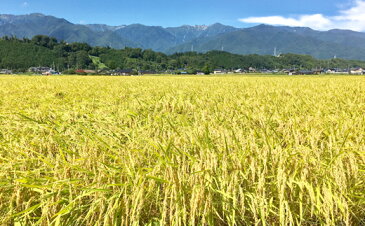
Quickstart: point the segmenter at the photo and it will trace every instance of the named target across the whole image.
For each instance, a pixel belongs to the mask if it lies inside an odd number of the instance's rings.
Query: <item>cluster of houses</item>
[[[342,68],[320,69],[305,70],[293,69],[272,70],[268,69],[258,69],[251,67],[247,69],[234,69],[230,70],[224,69],[215,69],[212,73],[216,75],[229,74],[242,74],[249,73],[272,74],[276,74],[299,75],[308,75],[331,74],[340,74],[365,75],[365,69],[361,68],[341,69]],[[166,71],[162,72],[138,70],[140,71],[129,69],[103,70],[98,70],[100,71],[92,70],[81,69],[74,71],[78,74],[98,74],[102,75],[125,76],[137,75],[154,74],[189,74],[187,69],[178,69],[176,73],[176,71]],[[28,71],[35,74],[50,75],[55,75],[62,74],[48,67],[31,67]],[[198,71],[194,74],[199,75],[203,75],[206,74],[202,71]],[[10,74],[9,72],[5,74]]]
[[[365,69],[361,68],[354,68],[344,69],[340,68],[320,69],[305,70],[293,69],[272,70],[268,69],[256,69],[252,67],[246,69],[234,69],[230,70],[224,69],[215,69],[212,74],[218,75],[227,74],[242,74],[249,73],[272,74],[302,75],[334,74],[342,74],[361,75],[365,75]],[[102,75],[125,76],[137,75],[154,74],[190,74],[187,69],[179,69],[175,71],[166,71],[160,72],[144,70],[121,69],[111,70],[91,70],[82,69],[78,70],[74,70],[76,74],[97,74]],[[61,73],[49,67],[32,67],[28,69],[29,73],[45,75],[60,75]],[[13,70],[4,69],[0,69],[0,74],[13,74]],[[195,74],[198,75],[203,75],[206,73],[202,71],[196,71]]]
[[[230,70],[222,69],[215,69],[213,72],[213,74],[217,75],[222,74],[232,74],[236,73],[238,74],[251,73],[255,73],[260,72],[262,71],[259,71],[252,67],[248,68],[248,70],[242,69],[241,68],[239,69]],[[267,71],[269,70],[263,69],[262,72],[265,71],[263,70]]]
[[[361,75],[365,75],[365,69],[361,68],[341,69],[342,68],[321,69],[304,70],[294,69],[271,70],[267,69],[256,69],[251,67],[247,70],[241,69],[232,70],[220,69],[215,69],[213,73],[214,74],[232,74],[237,73],[241,74],[250,73],[273,74],[277,74],[298,75],[310,75],[329,74],[342,74]]]
[[[95,74],[104,75],[121,76],[126,76],[137,75],[154,74],[158,74],[158,72],[152,71],[148,71],[140,70],[138,71],[130,69],[118,69],[114,70],[97,70],[99,71],[93,70],[76,70],[75,72],[78,74]]]
[[[330,69],[326,70],[326,73],[329,74],[345,74],[360,75],[364,75],[365,73],[365,69],[361,68],[357,68],[345,69],[333,68],[335,69]]]
[[[12,70],[4,69],[0,69],[0,74],[12,74],[13,73]]]
[[[28,72],[35,74],[50,75],[60,75],[61,73],[49,67],[32,67],[28,69]]]

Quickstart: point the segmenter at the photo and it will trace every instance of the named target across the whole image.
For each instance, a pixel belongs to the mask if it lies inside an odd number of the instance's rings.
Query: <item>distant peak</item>
[[[254,27],[259,28],[271,28],[275,26],[271,25],[265,24],[261,24]]]
[[[45,15],[41,13],[32,13],[28,15],[33,16],[44,17]]]
[[[330,32],[334,33],[341,32],[355,32],[357,31],[353,31],[348,29],[332,29],[327,32]]]
[[[205,25],[195,25],[194,27],[199,30],[205,30],[209,28],[209,26]]]
[[[180,27],[184,28],[193,29],[197,30],[204,31],[210,28],[216,28],[225,27],[229,27],[229,26],[221,24],[222,23],[213,23],[215,24],[207,25],[183,25]]]
[[[209,26],[205,25],[183,25],[180,27],[189,28],[205,28]]]
[[[314,30],[308,27],[298,27],[282,26],[276,26],[265,24],[261,24],[253,27],[250,28],[255,29],[283,29],[287,31],[291,31],[295,32],[300,31],[305,31]]]
[[[217,22],[218,23],[215,23],[209,26],[226,26],[222,24]]]

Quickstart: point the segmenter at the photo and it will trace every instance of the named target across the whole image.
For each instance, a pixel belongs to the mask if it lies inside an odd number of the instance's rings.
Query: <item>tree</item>
[[[76,65],[78,69],[80,69],[89,68],[89,67],[92,63],[92,61],[89,56],[87,52],[84,50],[77,52],[76,55]]]
[[[58,42],[56,38],[50,37],[43,35],[37,35],[33,37],[31,41],[33,43],[36,45],[41,46],[52,49],[58,44]]]
[[[211,67],[207,64],[203,67],[202,72],[203,70],[204,74],[209,75],[212,71]]]

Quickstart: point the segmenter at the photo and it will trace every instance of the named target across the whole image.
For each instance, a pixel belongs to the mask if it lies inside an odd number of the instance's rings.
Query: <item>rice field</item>
[[[365,225],[365,77],[338,76],[330,77],[262,77],[258,76],[196,77],[43,77],[1,76],[0,81],[0,225]]]

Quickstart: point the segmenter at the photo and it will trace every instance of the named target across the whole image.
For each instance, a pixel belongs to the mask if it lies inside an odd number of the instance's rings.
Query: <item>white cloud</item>
[[[25,8],[29,7],[29,3],[27,2],[23,2],[21,6]]]
[[[260,23],[272,25],[288,26],[309,27],[320,30],[326,30],[338,28],[339,29],[349,29],[357,31],[365,31],[365,0],[355,0],[353,6],[348,9],[339,11],[336,16],[326,16],[322,14],[301,15],[294,17],[273,16],[263,17],[251,17],[240,19],[241,22],[248,23]]]

